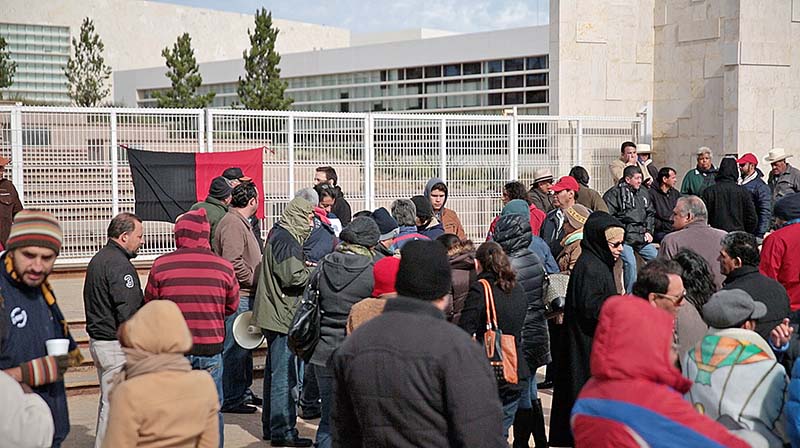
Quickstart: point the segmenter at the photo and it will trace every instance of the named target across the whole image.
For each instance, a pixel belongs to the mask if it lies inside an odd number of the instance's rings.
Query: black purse
[[[289,329],[287,336],[287,344],[289,348],[293,353],[304,361],[308,362],[312,355],[320,339],[320,328],[321,310],[319,304],[319,281],[322,271],[322,263],[321,261],[311,280],[304,290],[303,298],[296,311]]]

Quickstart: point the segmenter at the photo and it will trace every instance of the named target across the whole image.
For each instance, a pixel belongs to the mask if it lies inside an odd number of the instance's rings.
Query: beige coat
[[[216,253],[230,262],[233,266],[240,288],[240,297],[250,297],[255,290],[256,273],[261,260],[262,254],[258,243],[248,221],[232,207],[229,212],[220,220],[213,236],[214,242],[213,246]]]
[[[625,162],[620,159],[616,159],[609,164],[610,173],[615,184],[619,182],[620,179],[622,179],[624,170],[626,166]],[[649,172],[646,166],[641,163],[637,162],[637,166],[641,169],[643,176],[643,184],[647,183],[648,181],[652,181],[652,177]]]

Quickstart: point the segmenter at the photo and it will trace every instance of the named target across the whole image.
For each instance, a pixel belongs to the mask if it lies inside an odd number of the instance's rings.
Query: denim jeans
[[[244,403],[246,391],[252,386],[253,372],[252,352],[241,347],[235,342],[232,331],[233,321],[242,313],[250,310],[249,299],[241,296],[237,311],[225,319],[226,336],[224,340],[222,357],[224,366],[223,386],[225,399],[223,407],[227,409],[236,407]]]
[[[307,362],[305,366],[299,402],[299,405],[303,412],[314,413],[319,412],[320,408],[320,394],[314,366]]]
[[[630,294],[637,277],[637,265],[633,247],[624,243],[621,258],[623,262],[623,273],[625,292]],[[656,246],[652,244],[646,244],[638,249],[637,251],[642,258],[647,262],[656,258],[658,254]]]
[[[316,435],[316,448],[332,448],[332,435],[331,416],[333,395],[334,373],[333,368],[314,365],[314,370],[316,377],[319,390],[319,395],[321,399],[321,417]]]
[[[518,403],[519,404],[518,409],[527,410],[533,408],[532,403],[533,401],[538,399],[538,392],[535,375],[528,378],[528,387],[523,388]]]
[[[205,356],[187,355],[187,358],[191,364],[193,370],[204,370],[210,373],[215,385],[221,407],[224,400],[223,382],[224,368],[222,353],[211,356]],[[220,448],[224,447],[224,427],[223,414],[220,409],[219,416],[219,444]]]
[[[516,396],[510,398],[506,401],[502,401],[503,419],[503,434],[505,439],[508,439],[509,428],[512,426],[519,403],[519,394],[514,395]]]
[[[278,441],[297,438],[299,433],[296,428],[296,402],[291,390],[297,385],[295,362],[295,357],[288,348],[287,341],[287,335],[267,330],[262,330],[268,342],[267,370],[264,375],[264,407],[262,411],[262,430],[265,438],[269,437],[273,441]]]

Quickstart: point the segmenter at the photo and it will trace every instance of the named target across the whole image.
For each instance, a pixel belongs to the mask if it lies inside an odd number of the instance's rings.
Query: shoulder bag
[[[307,362],[311,357],[320,338],[320,328],[321,310],[319,304],[319,283],[323,265],[321,259],[320,263],[311,280],[305,289],[302,300],[296,311],[287,334],[287,344],[290,350],[300,358]]]
[[[493,369],[495,377],[499,384],[507,383],[514,384],[518,383],[517,367],[518,363],[516,345],[515,339],[513,335],[503,335],[497,324],[497,319],[493,294],[492,286],[485,278],[478,281],[483,285],[484,291],[487,318],[483,344],[488,358]]]

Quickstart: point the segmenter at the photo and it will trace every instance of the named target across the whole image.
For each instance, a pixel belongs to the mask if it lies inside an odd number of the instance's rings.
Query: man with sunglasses
[[[725,289],[714,294],[702,308],[702,314],[709,328],[705,335],[682,359],[682,373],[694,383],[684,397],[701,413],[725,425],[728,429],[761,436],[763,446],[783,446],[786,442],[783,426],[785,403],[785,391],[789,384],[783,365],[779,364],[773,351],[765,340],[754,331],[758,321],[767,315],[767,307],[742,289]]]

